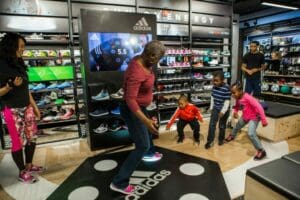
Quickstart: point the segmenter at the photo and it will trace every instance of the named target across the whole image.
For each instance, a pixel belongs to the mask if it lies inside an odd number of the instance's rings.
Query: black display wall
[[[133,38],[138,38],[138,41],[143,40],[140,38],[146,38],[143,44],[152,39],[156,39],[156,19],[155,15],[147,14],[142,14],[98,11],[92,10],[82,9],[80,13],[80,39],[84,65],[82,65],[84,87],[85,89],[85,98],[87,105],[88,139],[91,149],[95,149],[127,144],[131,142],[126,128],[122,128],[116,131],[110,129],[111,126],[115,126],[114,122],[125,125],[124,121],[122,121],[121,116],[113,110],[117,108],[121,100],[113,99],[111,95],[119,90],[122,86],[124,70],[120,70],[122,67],[111,68],[116,65],[116,61],[120,61],[124,63],[127,58],[128,62],[132,56],[123,58],[121,54],[125,51],[124,55],[133,49],[139,48],[133,46],[137,41],[129,41]],[[108,92],[109,97],[103,98],[94,98],[102,91]],[[112,62],[103,64],[101,61],[101,56],[109,56],[102,60],[112,60]],[[109,130],[103,132],[95,131],[101,125]],[[107,114],[92,114],[98,109]],[[95,41],[99,46],[91,47]],[[93,67],[93,58],[96,64],[96,68]],[[126,48],[129,42],[131,49]],[[98,52],[98,57],[94,55]],[[111,55],[117,55],[117,58]],[[143,50],[140,48],[139,53]]]

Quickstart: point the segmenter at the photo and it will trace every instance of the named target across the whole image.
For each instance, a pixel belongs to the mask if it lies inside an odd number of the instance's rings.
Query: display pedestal
[[[300,108],[296,106],[292,106],[292,105],[273,102],[266,102],[268,108],[265,112],[267,117],[268,125],[269,126],[263,127],[260,122],[257,129],[258,136],[260,136],[271,141],[275,141],[276,142],[281,141],[294,136],[300,135]],[[237,124],[237,119],[232,118],[232,122],[231,123],[233,127]],[[246,126],[242,130],[247,132],[248,127]],[[241,117],[241,112],[240,115]]]
[[[300,135],[300,114],[295,114],[297,115],[286,116],[288,117],[275,118],[267,117],[268,125],[267,127],[263,127],[260,123],[257,129],[257,131],[258,135],[269,140],[274,141],[281,141],[294,136],[299,135]]]
[[[245,200],[252,200],[263,199],[282,200],[287,200],[289,199],[285,197],[273,190],[252,178],[248,176],[246,176],[245,195]]]

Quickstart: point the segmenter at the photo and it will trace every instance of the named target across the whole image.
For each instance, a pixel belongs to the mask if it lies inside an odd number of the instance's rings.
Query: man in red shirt
[[[188,124],[189,124],[193,131],[194,139],[197,144],[201,143],[199,139],[200,135],[200,126],[198,122],[198,121],[203,122],[203,118],[199,111],[197,107],[192,104],[188,102],[188,100],[186,96],[183,95],[179,98],[178,103],[179,106],[171,118],[169,122],[166,127],[166,130],[169,130],[171,126],[178,117],[180,119],[177,123],[178,138],[177,143],[182,143],[184,139],[184,131],[183,133],[184,127]]]

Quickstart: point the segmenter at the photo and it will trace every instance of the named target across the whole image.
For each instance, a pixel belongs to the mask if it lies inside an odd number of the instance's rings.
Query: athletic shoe
[[[31,89],[34,91],[36,91],[41,90],[46,88],[45,84],[41,83],[40,83]]]
[[[102,123],[99,127],[93,130],[94,132],[99,134],[104,133],[108,131],[108,125],[104,123]]]
[[[142,160],[146,162],[155,162],[161,160],[161,159],[163,156],[161,153],[157,152],[156,152],[152,155],[147,155],[143,156]]]
[[[121,129],[123,127],[118,124],[120,123],[114,123],[112,124],[111,125],[108,129],[110,131],[115,132]]]
[[[39,180],[32,175],[31,174],[29,171],[24,171],[20,173],[18,179],[20,181],[26,183],[30,183],[30,184],[34,183],[38,181]]]
[[[117,192],[128,195],[133,193],[135,189],[135,186],[131,185],[128,185],[125,189],[117,188],[112,182],[110,185],[110,189],[116,192]]]
[[[205,145],[205,149],[208,149],[212,147],[213,146],[213,142],[211,143],[207,142]]]
[[[222,146],[224,143],[223,139],[222,141],[219,141],[218,144],[220,146]]]
[[[53,100],[58,98],[58,97],[57,93],[52,91],[50,94],[49,98]]]
[[[34,87],[36,87],[32,84],[29,84],[28,86],[29,90],[33,90]]]
[[[120,115],[120,110],[119,106],[115,108],[116,109],[111,110],[111,114],[118,115]]]
[[[70,119],[74,113],[75,112],[74,109],[70,108],[72,109],[68,109],[66,113],[62,116],[60,116],[60,119],[65,120]]]
[[[266,153],[265,150],[258,150],[254,158],[254,160],[261,160],[266,157]]]
[[[218,60],[214,59],[212,60],[209,62],[208,62],[210,66],[214,66],[218,64]]]
[[[67,88],[72,86],[72,84],[70,82],[66,81],[57,86],[58,89],[62,89]]]
[[[198,145],[199,147],[200,143],[200,139],[198,138],[194,138],[194,143]]]
[[[59,86],[58,85],[57,83],[54,83],[50,85],[46,88],[49,89],[55,89]]]
[[[230,73],[229,72],[225,72],[224,74],[224,78],[230,78]]]
[[[89,113],[90,116],[97,117],[108,115],[110,113],[105,109],[98,109],[94,111]]]
[[[177,141],[177,143],[183,143],[184,137],[179,137]]]
[[[229,135],[225,140],[227,142],[229,142],[235,139],[234,138],[232,135]]]
[[[225,50],[220,53],[224,56],[230,56],[231,55],[229,50]]]
[[[45,169],[47,168],[45,168],[41,166],[37,166],[33,165],[28,171],[31,173],[41,173],[47,170]]]
[[[123,88],[120,88],[116,93],[112,94],[111,93],[111,98],[116,99],[122,99],[124,94]]]
[[[108,90],[100,90],[102,91],[95,96],[90,97],[92,98],[92,100],[98,101],[105,100],[109,99],[109,95],[107,91]]]
[[[146,107],[146,110],[151,111],[156,109],[157,107],[155,102],[151,102],[151,104]]]

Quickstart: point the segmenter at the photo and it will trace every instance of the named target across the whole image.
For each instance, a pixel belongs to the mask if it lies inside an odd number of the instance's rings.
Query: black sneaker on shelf
[[[266,157],[266,153],[265,150],[258,150],[254,158],[254,160],[261,160],[265,158]]]
[[[109,112],[107,110],[103,109],[98,109],[94,111],[89,113],[89,115],[95,117],[99,117],[104,116],[109,114]]]

